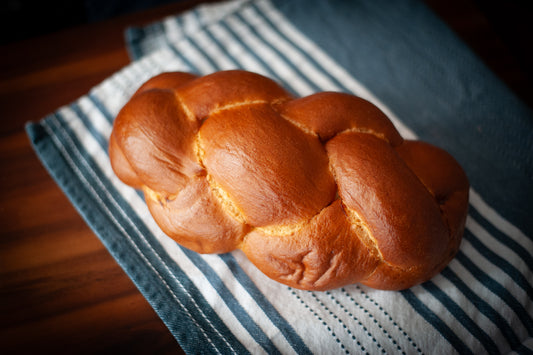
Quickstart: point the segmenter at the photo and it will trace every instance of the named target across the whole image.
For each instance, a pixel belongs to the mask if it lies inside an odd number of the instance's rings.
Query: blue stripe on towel
[[[272,305],[261,291],[257,287],[236,261],[233,255],[231,253],[227,254],[219,255],[233,273],[234,276],[239,282],[249,293],[270,320],[278,327],[294,350],[299,354],[311,354],[311,352],[300,336],[286,319],[281,316],[276,308],[272,306]]]
[[[183,288],[175,287],[169,288],[163,283],[157,281],[160,276],[167,280],[172,279],[161,275],[159,262],[148,253],[139,253],[138,240],[132,239],[132,243],[123,243],[124,234],[136,236],[132,226],[120,219],[120,215],[107,200],[99,200],[103,196],[109,196],[113,191],[105,180],[92,163],[86,161],[82,155],[70,156],[72,152],[81,149],[73,136],[64,134],[50,134],[52,127],[58,127],[52,118],[42,124],[28,125],[26,129],[31,137],[37,152],[42,155],[51,174],[65,191],[93,230],[101,237],[102,241],[129,275],[172,332],[179,335],[178,339],[185,350],[198,348],[198,341],[202,341],[207,352],[212,345],[211,351],[222,350],[247,352],[212,310],[199,291],[195,289],[186,275],[179,275],[180,281],[186,284]],[[73,181],[86,180],[85,189],[79,189]],[[136,268],[136,265],[145,265],[148,261],[153,269]],[[120,202],[121,208],[128,208],[126,203]],[[105,187],[105,191],[99,191],[101,183]],[[113,224],[107,223],[110,219],[117,222]],[[177,301],[173,304],[167,302],[173,299]],[[83,161],[88,162],[87,166],[79,163]],[[196,303],[198,307],[192,307],[190,303]],[[113,193],[113,198],[117,198],[117,194]],[[150,270],[156,274],[146,273]],[[204,330],[203,334],[197,330]],[[126,210],[125,213],[133,213]]]
[[[444,322],[421,301],[415,295],[411,289],[401,291],[402,295],[413,308],[430,324],[456,349],[459,354],[474,354],[449,326]]]
[[[496,239],[516,253],[523,261],[526,267],[528,267],[530,273],[533,273],[533,258],[532,254],[533,250],[529,251],[519,243],[515,240],[504,233],[498,229],[491,223],[480,214],[476,208],[470,208],[469,213],[474,219],[476,221]],[[531,292],[531,282],[526,285],[521,287],[525,290],[529,289],[528,294],[533,300],[533,295]]]
[[[483,314],[495,324],[501,332],[513,350],[519,349],[521,345],[518,338],[509,324],[507,320],[494,310],[488,303],[467,287],[465,283],[449,268],[445,268],[442,272],[442,275],[452,282],[453,282],[460,291],[464,293],[467,298],[473,303],[478,311]]]
[[[500,297],[515,313],[515,314],[521,321],[530,335],[532,331],[532,320],[528,313],[524,308],[509,291],[473,263],[471,259],[464,254],[460,249],[455,258],[468,269],[474,277],[480,281],[485,287]]]
[[[520,287],[526,292],[531,299],[533,299],[533,289],[528,281],[522,273],[518,270],[508,261],[503,258],[493,251],[488,248],[483,242],[472,233],[466,232],[464,238],[470,242],[480,254],[481,254],[488,260],[504,272]],[[533,324],[529,325],[530,333],[533,329]]]
[[[431,281],[428,281],[422,284],[422,287],[426,289],[448,309],[458,321],[476,337],[484,347],[489,354],[498,354],[499,352],[497,346],[487,333],[480,328],[465,312],[460,306],[449,297]]]

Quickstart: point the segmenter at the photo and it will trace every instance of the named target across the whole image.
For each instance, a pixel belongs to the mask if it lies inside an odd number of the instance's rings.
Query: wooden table
[[[187,1],[113,19],[102,23],[88,25],[0,47],[0,69],[0,166],[0,353],[17,353],[36,351],[43,353],[123,353],[182,353],[176,341],[140,293],[85,223],[45,170],[34,153],[24,131],[24,122],[38,119],[85,94],[89,89],[129,63],[122,33],[127,26],[143,24],[186,9],[199,1]],[[477,51],[493,70],[526,100],[531,98],[531,87],[503,42],[491,30],[489,21],[469,2],[432,0],[427,2]]]

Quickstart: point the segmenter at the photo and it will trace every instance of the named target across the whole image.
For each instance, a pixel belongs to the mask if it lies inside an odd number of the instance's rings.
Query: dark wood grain
[[[83,220],[38,160],[24,131],[24,123],[38,120],[47,114],[87,93],[89,89],[130,63],[122,34],[127,26],[145,24],[191,7],[200,1],[188,1],[166,6],[96,24],[87,25],[0,47],[0,69],[0,161],[0,353],[133,353],[179,354],[183,352],[166,327],[134,285]]]
[[[36,120],[87,93],[89,89],[129,63],[122,33],[127,26],[144,24],[188,8],[198,1],[178,3],[96,24],[88,25],[0,47],[0,161],[0,353],[182,353],[176,341],[140,293],[78,214],[35,156],[24,130],[26,121]],[[432,0],[427,2],[483,59],[505,82],[523,98],[530,98],[531,86],[517,62],[500,37],[494,32],[488,20],[471,2]]]

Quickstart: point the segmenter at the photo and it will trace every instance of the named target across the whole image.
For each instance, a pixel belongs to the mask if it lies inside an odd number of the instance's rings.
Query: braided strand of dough
[[[457,252],[462,237],[467,212],[469,183],[461,167],[447,152],[424,142],[403,140],[387,117],[370,102],[349,94],[325,92],[296,99],[272,80],[249,71],[224,71],[201,77],[179,72],[161,74],[144,83],[122,109],[115,120],[109,146],[110,161],[117,176],[126,184],[143,190],[147,204],[155,220],[166,234],[182,245],[200,253],[223,253],[241,249],[260,270],[273,279],[293,287],[310,290],[326,290],[357,282],[379,289],[397,290],[407,288],[427,280],[443,269]]]

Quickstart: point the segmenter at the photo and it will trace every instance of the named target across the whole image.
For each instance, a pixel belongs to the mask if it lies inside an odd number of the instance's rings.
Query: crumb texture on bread
[[[272,80],[258,74],[240,70],[230,70],[199,77],[188,73],[174,72],[159,74],[142,85],[117,115],[109,141],[109,156],[114,172],[124,183],[143,191],[151,214],[164,232],[178,243],[200,253],[224,253],[240,248],[254,264],[270,278],[295,288],[310,290],[325,290],[359,282],[374,288],[389,290],[404,289],[428,280],[443,269],[456,254],[462,237],[467,212],[469,183],[463,170],[450,154],[428,143],[404,140],[384,113],[368,101],[346,93],[324,92],[297,99]]]

